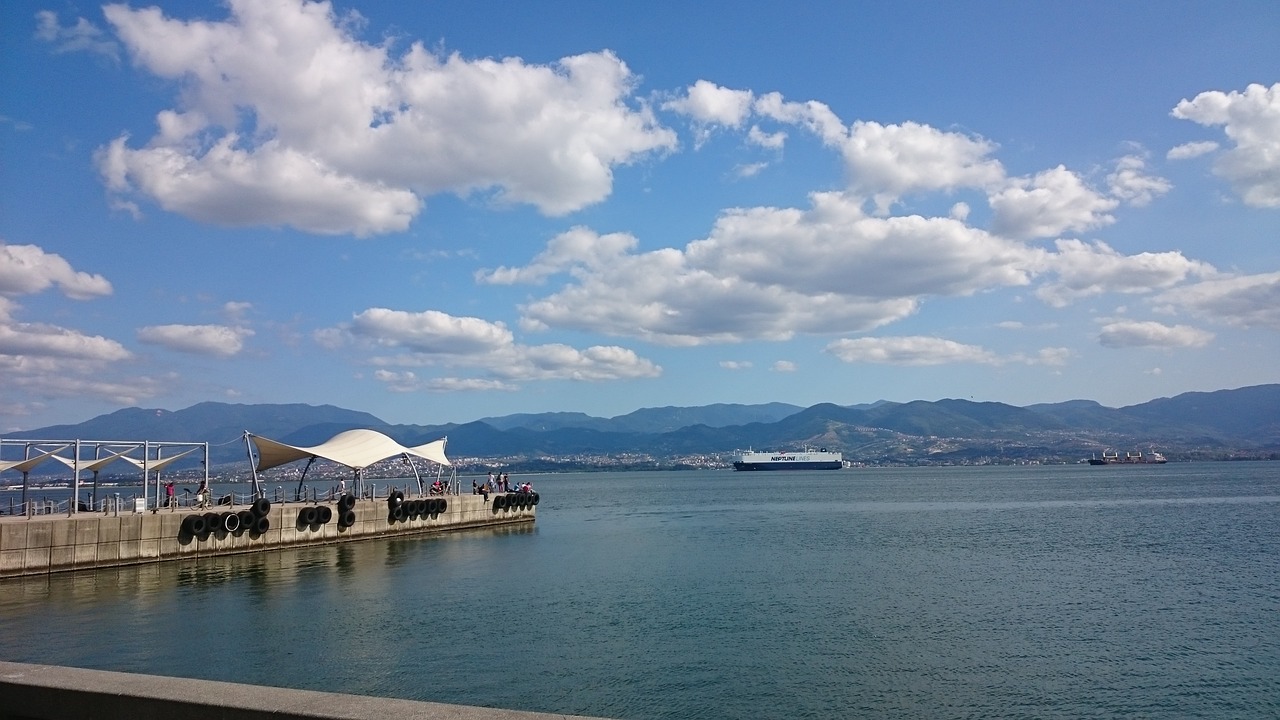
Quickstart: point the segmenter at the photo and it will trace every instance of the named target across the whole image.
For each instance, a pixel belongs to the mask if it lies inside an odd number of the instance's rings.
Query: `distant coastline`
[[[344,429],[370,426],[410,446],[445,436],[460,473],[482,473],[495,469],[529,473],[631,470],[699,470],[729,468],[735,447],[824,447],[840,452],[851,466],[928,466],[1080,463],[1110,448],[1157,448],[1172,462],[1280,459],[1280,383],[1211,392],[1188,393],[1121,408],[1108,408],[1087,399],[1020,407],[999,403],[952,399],[844,406],[828,403],[802,408],[782,403],[649,408],[613,418],[597,418],[578,413],[521,414],[446,425],[391,425],[367,413],[330,406],[203,403],[179,411],[127,408],[80,423],[6,434],[1,461],[21,458],[23,439],[86,439],[105,438],[212,443],[210,462],[221,473],[245,467],[245,455],[234,428],[297,445],[315,444]],[[50,462],[31,477],[38,479],[57,469]],[[0,475],[3,485],[21,481],[14,472]]]

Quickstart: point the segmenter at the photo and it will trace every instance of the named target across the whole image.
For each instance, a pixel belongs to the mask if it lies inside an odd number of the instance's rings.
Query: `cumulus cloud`
[[[753,367],[753,363],[749,361],[743,361],[728,360],[724,361],[720,361],[719,366],[724,369],[733,371],[749,369]]]
[[[1004,189],[994,193],[988,199],[993,212],[993,231],[998,234],[1021,239],[1054,237],[1066,231],[1084,231],[1111,224],[1115,219],[1109,213],[1117,207],[1119,202],[1088,187],[1078,175],[1061,165],[1028,178],[1017,179]]]
[[[747,139],[749,143],[760,147],[772,150],[780,150],[784,147],[787,137],[787,133],[783,131],[779,131],[770,133],[762,130],[757,126],[753,126],[748,130]]]
[[[979,346],[969,345],[936,337],[918,336],[842,339],[830,343],[824,350],[847,363],[869,363],[912,366],[925,366],[960,363],[998,364],[1000,360],[995,354]]]
[[[770,369],[774,372],[783,373],[789,373],[796,372],[798,368],[795,362],[784,360],[781,360],[774,362]]]
[[[411,312],[381,308],[371,308],[355,315],[348,329],[352,335],[367,339],[382,347],[404,348],[412,352],[436,355],[472,355],[497,351],[514,344],[513,334],[502,323],[493,323],[474,317],[457,317],[438,311]]]
[[[1121,157],[1116,163],[1116,168],[1107,178],[1112,196],[1140,207],[1148,204],[1156,197],[1167,193],[1172,187],[1171,183],[1163,178],[1146,174],[1144,158],[1134,155]]]
[[[649,153],[674,148],[675,138],[632,93],[636,79],[618,58],[607,51],[568,57],[550,65],[532,65],[515,58],[473,60],[433,53],[418,42],[396,57],[388,44],[373,45],[354,38],[352,17],[338,17],[328,3],[231,1],[226,21],[184,20],[166,17],[160,9],[107,5],[103,13],[139,68],[181,84],[180,106],[157,115],[157,135],[136,149],[124,135],[99,150],[98,167],[113,193],[148,198],[162,207],[202,221],[233,225],[290,225],[310,232],[366,235],[403,230],[421,210],[423,198],[438,193],[492,192],[496,201],[533,204],[546,214],[564,214],[602,200],[611,191],[613,169]]]
[[[142,327],[137,330],[138,341],[163,347],[178,352],[219,357],[232,357],[243,350],[245,339],[253,335],[253,331],[247,328],[218,325],[195,325],[172,324]]]
[[[238,301],[229,301],[223,304],[222,313],[231,323],[240,323],[248,312],[253,308],[252,304],[248,302]]]
[[[688,116],[698,123],[705,125],[721,125],[729,127],[740,127],[750,115],[754,94],[748,90],[734,90],[722,87],[705,80],[699,80],[687,88],[682,96],[666,102],[662,105],[663,109],[672,111]]]
[[[118,61],[119,57],[119,45],[105,34],[101,29],[82,17],[77,19],[73,25],[62,26],[55,12],[49,11],[38,11],[35,16],[37,23],[35,38],[51,44],[55,53],[88,52]]]
[[[437,311],[411,312],[373,307],[355,315],[351,323],[319,333],[316,339],[327,347],[336,346],[336,337],[393,354],[373,356],[369,361],[380,368],[373,376],[395,392],[479,390],[511,390],[523,383],[540,380],[602,381],[656,377],[661,374],[661,368],[630,350],[615,346],[596,346],[580,349],[561,344],[519,345],[505,325],[471,317],[456,317]],[[437,367],[471,374],[422,377],[406,367]]]
[[[707,83],[692,87],[679,106],[706,121],[732,127],[745,126],[751,116],[806,129],[842,156],[848,177],[848,194],[871,201],[877,215],[889,215],[895,203],[912,194],[974,190],[985,193],[992,211],[992,232],[1019,240],[1054,237],[1064,232],[1092,230],[1115,222],[1111,213],[1122,201],[1141,206],[1172,189],[1167,180],[1147,172],[1144,158],[1136,154],[1121,157],[1107,178],[1108,192],[1089,187],[1079,175],[1060,165],[1028,177],[1008,178],[1000,161],[992,157],[998,145],[977,135],[945,131],[920,123],[883,124],[858,120],[847,126],[824,104],[816,101],[802,102],[787,101],[778,93],[764,93],[748,104],[750,93],[729,90]],[[785,138],[767,134],[753,123],[746,136],[750,143],[781,146]],[[702,87],[705,98],[721,98],[720,102],[693,103],[694,88]],[[955,219],[964,220],[969,215],[967,203],[955,203]]]
[[[37,293],[55,285],[68,297],[75,299],[88,299],[112,294],[112,286],[103,276],[75,270],[61,255],[46,252],[36,245],[9,245],[0,240],[0,295],[11,296]]]
[[[1263,274],[1219,277],[1166,291],[1154,299],[1158,306],[1166,310],[1188,312],[1196,316],[1235,326],[1249,328],[1255,327],[1280,330],[1280,272]]]
[[[927,125],[909,122],[898,125],[883,125],[873,122],[855,122],[847,138],[841,140],[841,149],[849,173],[851,191],[874,199],[878,212],[887,213],[891,205],[905,194],[926,191],[990,187],[1004,180],[1004,170],[999,162],[988,157],[997,147],[984,139],[951,132],[944,132]]]
[[[1130,256],[1122,255],[1101,241],[1089,243],[1074,239],[1063,239],[1055,242],[1057,253],[1045,256],[1046,267],[1057,278],[1036,289],[1036,296],[1051,306],[1062,307],[1081,298],[1115,292],[1128,294],[1143,293],[1174,286],[1190,277],[1214,275],[1216,271],[1208,264],[1188,259],[1179,252],[1145,252]]]
[[[1054,366],[1063,366],[1072,354],[1068,348],[1044,348],[1031,355],[1017,354],[1002,356],[982,347],[931,336],[900,336],[896,337],[873,337],[835,340],[823,350],[848,363],[868,363],[904,366],[932,366],[948,364],[969,363],[987,365],[1001,365],[1009,363]]]
[[[708,237],[685,246],[638,253],[636,239],[628,235],[601,235],[580,227],[556,238],[525,268],[501,268],[477,276],[481,282],[540,282],[557,272],[570,277],[569,285],[522,306],[522,325],[528,329],[556,327],[640,338],[665,345],[693,345],[760,340],[786,340],[796,334],[863,331],[909,316],[927,295],[965,295],[994,287],[1027,285],[1044,252],[996,237],[949,218],[900,217],[880,218],[865,215],[858,198],[838,193],[814,194],[812,209],[749,208],[726,211],[717,221]]]
[[[1214,334],[1190,326],[1182,325],[1170,326],[1150,321],[1118,321],[1108,323],[1101,328],[1098,338],[1100,345],[1112,348],[1141,347],[1172,348],[1196,348],[1206,346],[1213,338]]]
[[[22,308],[12,298],[56,287],[68,298],[84,300],[111,294],[112,285],[102,276],[74,270],[64,258],[33,245],[9,245],[0,243],[0,372],[6,384],[37,397],[65,397],[68,388],[79,388],[81,395],[111,399],[144,397],[146,393],[142,377],[115,384],[100,378],[103,369],[112,363],[128,360],[133,355],[116,340],[52,324],[20,322],[17,317]]]
[[[62,364],[37,370],[22,364],[15,366],[7,356],[0,355],[0,372],[5,372],[7,384],[20,389],[29,396],[51,400],[66,398],[94,398],[125,406],[134,406],[148,398],[155,397],[174,385],[176,378],[172,376],[134,376],[121,380],[104,379],[97,371],[86,366],[75,367]]]
[[[1167,153],[1166,157],[1170,160],[1179,160],[1188,159],[1201,156],[1216,151],[1219,147],[1218,143],[1211,141],[1202,141],[1183,144],[1170,149]]]
[[[86,335],[74,330],[47,324],[11,322],[5,317],[6,322],[0,323],[0,355],[15,357],[40,357],[109,362],[127,359],[132,355],[116,341],[100,336]]]
[[[674,346],[789,339],[798,334],[865,332],[912,315],[927,298],[965,296],[997,288],[1025,286],[1040,281],[1034,295],[1056,308],[1101,293],[1143,293],[1169,288],[1192,277],[1209,277],[1217,271],[1176,251],[1123,255],[1101,242],[1058,240],[1053,251],[1037,248],[972,227],[959,219],[915,216],[875,217],[862,211],[860,198],[845,193],[815,193],[809,210],[761,207],[727,210],[718,218],[709,235],[684,247],[638,252],[639,240],[624,233],[602,235],[582,226],[555,237],[527,266],[481,271],[475,278],[483,284],[546,283],[553,275],[565,276],[566,284],[521,306],[521,327],[529,331],[557,328],[631,337]]]
[[[1220,154],[1214,164],[1214,172],[1231,183],[1246,204],[1255,207],[1280,207],[1280,82],[1269,87],[1259,84],[1251,84],[1242,92],[1209,91],[1179,102],[1172,112],[1173,117],[1192,121],[1204,126],[1222,126],[1227,137],[1234,146]],[[1205,143],[1190,147],[1203,148]]]

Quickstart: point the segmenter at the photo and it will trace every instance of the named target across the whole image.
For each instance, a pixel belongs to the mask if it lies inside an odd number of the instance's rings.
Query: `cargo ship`
[[[1123,458],[1116,451],[1104,451],[1100,457],[1095,456],[1090,458],[1088,462],[1092,465],[1137,464],[1163,464],[1168,461],[1161,453],[1152,451],[1145,455],[1140,452],[1128,452]]]
[[[844,468],[842,453],[829,451],[825,449],[813,450],[807,448],[802,451],[786,452],[758,452],[750,450],[740,453],[733,465],[734,469],[740,471],[779,470],[834,470]]]

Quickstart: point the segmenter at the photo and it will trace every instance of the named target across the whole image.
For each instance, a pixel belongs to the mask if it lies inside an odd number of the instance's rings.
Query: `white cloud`
[[[684,249],[668,248],[640,253],[638,239],[626,234],[601,235],[581,226],[556,237],[526,267],[507,267],[478,274],[477,281],[493,283],[543,283],[556,274],[568,276],[568,284],[522,306],[521,326],[527,330],[558,328],[633,337],[673,346],[788,339],[796,335],[868,331],[911,315],[927,297],[968,295],[996,288],[1027,285],[1043,277],[1035,296],[1055,307],[1104,293],[1143,293],[1171,287],[1194,276],[1211,276],[1217,271],[1176,251],[1124,256],[1100,241],[1056,240],[1056,253],[993,235],[952,218],[898,217],[881,218],[865,215],[858,198],[838,193],[817,193],[810,209],[748,208],[724,211],[707,238],[689,243]]]
[[[874,199],[878,212],[887,213],[892,203],[907,194],[922,191],[993,187],[1004,179],[1004,170],[999,162],[988,157],[997,147],[984,139],[938,130],[927,125],[909,122],[898,125],[882,125],[872,122],[856,122],[841,148],[850,176],[851,191]]]
[[[367,235],[405,229],[422,207],[422,198],[437,193],[494,192],[496,201],[530,203],[549,214],[564,214],[602,200],[611,191],[613,167],[675,146],[675,133],[658,125],[649,108],[632,100],[635,76],[608,51],[564,58],[552,65],[529,65],[516,58],[471,60],[434,54],[418,43],[394,58],[387,43],[374,46],[354,38],[352,18],[338,18],[327,3],[231,1],[227,21],[180,20],[167,17],[158,9],[108,5],[103,12],[139,68],[182,84],[181,107],[158,114],[159,132],[142,148],[131,148],[125,135],[99,151],[98,163],[108,187],[118,194],[135,193],[197,220],[232,225],[290,225],[310,232]]]
[[[798,368],[795,362],[783,360],[780,360],[773,363],[770,371],[782,373],[789,373],[796,372]]]
[[[1267,328],[1280,331],[1280,272],[1264,274],[1213,278],[1164,292],[1154,300],[1167,309],[1189,312],[1196,316],[1210,319],[1234,326]]]
[[[547,249],[534,258],[529,265],[519,268],[502,267],[492,271],[484,270],[475,273],[477,282],[499,285],[507,285],[519,283],[532,284],[541,283],[549,277],[577,266],[581,266],[589,270],[601,270],[618,257],[632,251],[638,244],[637,238],[627,233],[598,234],[586,227],[577,226],[553,238],[547,245]]]
[[[219,357],[231,357],[242,351],[245,338],[255,335],[253,331],[247,328],[218,325],[193,325],[171,324],[142,327],[137,330],[137,337],[139,341],[160,346],[174,351],[199,355],[207,355]]]
[[[871,363],[910,366],[925,366],[960,363],[999,364],[1000,360],[995,354],[978,346],[962,344],[954,341],[935,337],[919,336],[841,339],[831,343],[824,349],[846,363]]]
[[[133,377],[123,382],[113,382],[102,377],[105,368],[112,363],[130,359],[133,355],[116,340],[51,324],[19,322],[15,316],[22,309],[11,297],[37,293],[55,286],[68,298],[83,300],[112,294],[112,286],[104,277],[74,270],[64,258],[33,245],[10,245],[0,242],[0,376],[7,387],[16,388],[31,397],[96,397],[118,402],[134,403],[137,398],[148,396],[150,384],[146,377]]]
[[[79,367],[64,364],[38,369],[20,366],[15,367],[6,356],[0,354],[0,369],[6,374],[6,382],[31,396],[47,399],[72,398],[77,399],[94,398],[125,406],[133,406],[148,398],[157,396],[172,386],[177,379],[173,376],[154,377],[148,376],[132,376],[122,380],[104,379],[98,370],[83,366]]]
[[[223,304],[222,311],[224,315],[230,322],[238,324],[243,321],[245,316],[252,308],[252,303],[240,301],[229,301]]]
[[[994,213],[992,228],[998,234],[1020,239],[1054,237],[1067,230],[1084,231],[1111,224],[1115,219],[1108,213],[1117,207],[1119,201],[1102,195],[1086,186],[1079,176],[1060,165],[1053,169],[1044,171],[1029,179],[1014,179],[1009,186],[991,195],[988,200]]]
[[[109,362],[127,359],[132,355],[116,341],[99,336],[86,335],[74,330],[48,324],[11,322],[6,316],[0,324],[0,355],[15,357],[42,357]]]
[[[1067,348],[1044,348],[1032,355],[1017,354],[1003,357],[982,347],[931,336],[900,336],[892,337],[841,339],[832,342],[823,350],[848,363],[868,363],[904,366],[931,366],[962,363],[989,365],[1001,365],[1012,362],[1034,365],[1064,366],[1073,353]]]
[[[1171,113],[1173,117],[1192,121],[1205,126],[1222,126],[1227,137],[1235,146],[1222,153],[1214,163],[1214,172],[1229,181],[1247,205],[1255,207],[1280,207],[1280,82],[1269,87],[1259,84],[1251,84],[1242,92],[1233,91],[1229,93],[1218,91],[1203,92],[1190,100],[1181,100]]]
[[[1073,239],[1063,239],[1055,242],[1058,253],[1046,255],[1046,269],[1056,276],[1056,281],[1044,285],[1036,290],[1036,296],[1051,306],[1062,307],[1076,300],[1105,293],[1116,292],[1128,294],[1143,293],[1170,287],[1193,276],[1208,276],[1216,273],[1207,263],[1190,260],[1177,251],[1153,253],[1145,252],[1130,256],[1122,255],[1101,241],[1089,243]]]
[[[720,361],[719,366],[724,369],[733,371],[749,369],[754,365],[749,361],[741,361],[727,360],[725,361]]]
[[[670,248],[637,254],[635,237],[597,234],[580,227],[553,240],[526,268],[504,268],[480,277],[484,281],[540,282],[556,272],[570,275],[571,284],[523,306],[522,325],[530,329],[555,327],[635,337],[666,345],[692,345],[759,340],[785,340],[799,333],[866,331],[912,314],[927,295],[966,295],[993,287],[1029,284],[1032,270],[1043,263],[1041,251],[995,237],[951,219],[918,217],[874,218],[862,213],[859,199],[835,193],[814,194],[811,210],[754,208],[725,211],[708,236],[681,249]]]
[[[443,377],[430,379],[421,385],[421,389],[430,392],[442,393],[465,392],[484,392],[497,391],[512,392],[518,390],[521,386],[497,380],[476,378]]]
[[[329,347],[336,346],[338,337],[377,349],[406,351],[398,354],[372,356],[368,362],[383,369],[375,372],[375,378],[396,392],[474,390],[510,390],[522,383],[540,380],[603,381],[657,377],[662,369],[628,349],[615,346],[593,346],[580,350],[563,344],[520,345],[505,325],[471,317],[457,317],[436,311],[412,312],[373,308],[356,314],[351,323],[316,336]],[[421,377],[416,373],[384,368],[435,367],[465,370],[476,375],[469,377]]]
[[[844,124],[827,105],[817,101],[799,102],[786,101],[779,93],[774,92],[759,96],[752,109],[759,115],[781,123],[799,126],[818,136],[824,143],[833,147],[841,147],[848,137],[848,131]]]
[[[1058,347],[1056,348],[1043,348],[1037,352],[1035,356],[1024,361],[1030,364],[1036,364],[1050,366],[1061,366],[1066,365],[1068,359],[1075,354],[1068,348]]]
[[[747,136],[747,140],[751,144],[771,150],[781,150],[784,146],[788,136],[786,132],[781,131],[768,133],[753,125],[749,130]]]
[[[10,296],[36,293],[55,285],[67,296],[74,299],[87,299],[112,294],[112,286],[103,276],[75,270],[61,255],[46,252],[36,245],[9,245],[0,240],[0,295]]]
[[[1145,161],[1140,156],[1131,155],[1120,158],[1116,163],[1116,168],[1107,178],[1111,194],[1115,197],[1140,207],[1148,204],[1157,196],[1167,193],[1173,187],[1169,181],[1160,177],[1145,174]]]
[[[1211,141],[1203,141],[1201,142],[1192,142],[1180,145],[1170,149],[1167,153],[1166,158],[1170,160],[1180,160],[1194,158],[1216,151],[1219,147],[1218,143]]]
[[[663,104],[661,108],[688,116],[698,123],[706,125],[721,125],[729,127],[740,127],[750,115],[754,97],[751,91],[725,88],[705,80],[699,80],[686,89],[683,96]]]
[[[119,45],[108,37],[104,32],[83,17],[77,18],[74,25],[62,26],[56,14],[51,11],[38,11],[35,16],[37,22],[36,39],[53,44],[55,53],[79,52],[83,51],[103,56],[113,60],[119,60]]]
[[[166,209],[202,222],[233,226],[286,225],[317,234],[350,233],[362,237],[378,233],[405,230],[421,208],[421,201],[408,189],[390,188],[377,181],[366,181],[333,170],[306,154],[270,140],[249,151],[239,148],[239,137],[232,133],[201,154],[176,146],[153,146],[138,150],[128,149],[125,138],[118,138],[96,155],[100,165],[108,170],[109,188],[119,193],[137,189]]]
[[[1101,328],[1098,338],[1100,345],[1112,348],[1139,347],[1177,348],[1196,348],[1206,346],[1215,337],[1212,333],[1184,325],[1171,326],[1149,321],[1118,321],[1108,323]]]
[[[439,311],[408,312],[383,308],[372,308],[355,315],[348,329],[352,335],[369,339],[379,346],[405,348],[413,352],[437,355],[469,355],[495,351],[513,345],[513,334],[501,323],[493,323],[474,317],[455,317]]]

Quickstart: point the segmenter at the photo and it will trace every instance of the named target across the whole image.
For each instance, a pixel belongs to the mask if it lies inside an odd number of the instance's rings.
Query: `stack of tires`
[[[405,500],[402,492],[397,490],[392,492],[388,499],[388,523],[403,522],[408,520],[433,519],[448,509],[448,502],[443,498],[415,499]]]
[[[393,490],[388,497],[387,501],[388,507],[388,523],[392,524],[405,521],[408,515],[404,500],[403,493],[398,490]]]
[[[535,492],[517,492],[494,496],[493,503],[493,511],[525,510],[537,505],[539,501],[539,495]]]
[[[296,521],[296,527],[300,530],[308,529],[312,531],[315,531],[332,520],[333,516],[332,508],[326,505],[319,505],[317,506],[309,506],[299,509]]]
[[[337,505],[337,512],[338,514],[337,525],[339,529],[344,529],[355,524],[356,520],[356,515],[354,508],[356,500],[354,496],[349,493],[345,493],[339,499]]]
[[[270,526],[268,515],[270,511],[270,502],[263,497],[254,503],[250,509],[241,511],[211,512],[187,515],[183,520],[179,532],[180,537],[195,538],[202,541],[208,539],[211,534],[221,536],[232,535],[241,536],[245,531],[257,536],[266,532]]]

